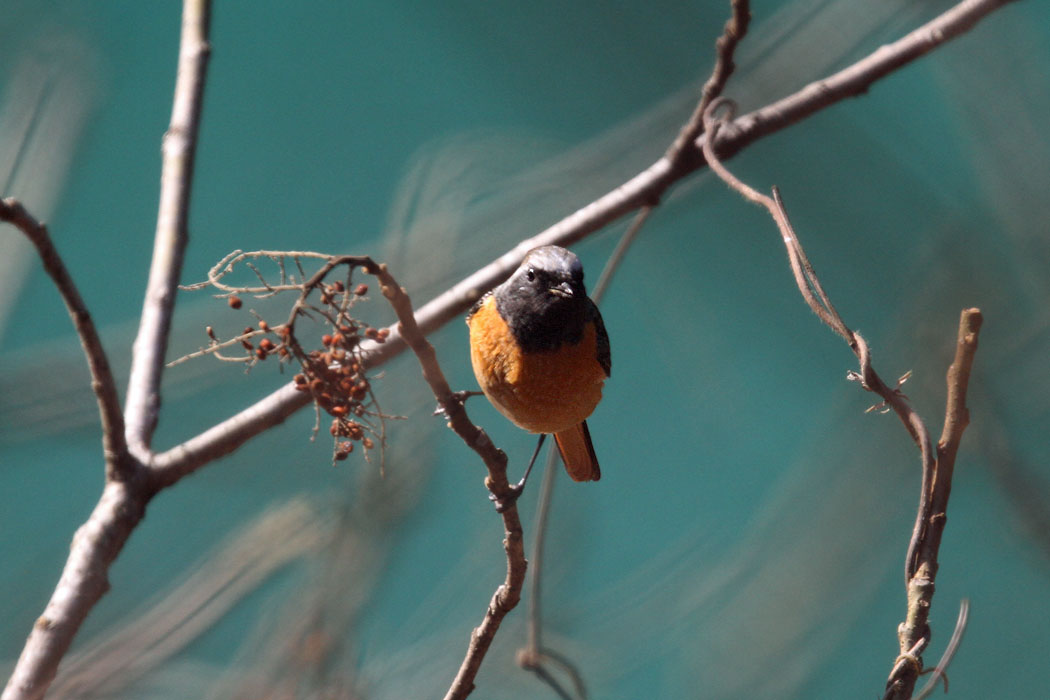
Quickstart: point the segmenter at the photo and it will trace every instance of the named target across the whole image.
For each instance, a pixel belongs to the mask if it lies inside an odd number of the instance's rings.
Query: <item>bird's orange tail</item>
[[[569,429],[553,435],[569,476],[575,481],[598,481],[601,475],[597,459],[586,422],[584,421]]]

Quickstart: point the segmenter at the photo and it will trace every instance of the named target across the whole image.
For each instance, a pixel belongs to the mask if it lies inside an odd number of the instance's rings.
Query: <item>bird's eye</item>
[[[531,282],[535,280],[536,278],[536,274],[534,270],[535,269],[529,268],[526,273],[527,280]]]

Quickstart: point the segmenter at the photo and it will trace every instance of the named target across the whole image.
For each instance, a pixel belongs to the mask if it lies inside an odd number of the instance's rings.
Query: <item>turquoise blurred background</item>
[[[856,360],[803,306],[771,220],[705,172],[676,187],[643,229],[602,304],[613,350],[613,375],[590,425],[604,472],[599,484],[556,483],[544,574],[544,642],[576,663],[594,698],[877,698],[897,653],[896,628],[904,615],[903,559],[918,497],[919,457],[895,416],[864,412],[875,399],[844,379]],[[217,2],[183,282],[196,282],[231,249],[292,249],[367,254],[386,261],[419,305],[498,255],[621,183],[660,156],[694,105],[729,3],[293,3]],[[937,436],[960,309],[978,305],[986,316],[969,399],[972,421],[959,455],[932,616],[931,665],[948,641],[962,597],[973,604],[965,640],[950,670],[951,698],[1050,697],[1050,537],[1047,350],[1050,339],[1050,9],[1044,2],[1007,5],[967,35],[875,85],[870,92],[751,146],[728,165],[756,188],[780,185],[800,237],[839,311],[872,345],[876,366],[887,380],[914,371],[904,389]],[[442,697],[504,571],[502,528],[485,496],[482,465],[436,417],[413,358],[402,357],[376,383],[384,410],[406,417],[391,424],[385,473],[356,455],[332,468],[327,437],[310,442],[314,416],[309,409],[157,497],[110,573],[113,588],[84,624],[52,697]],[[180,19],[178,3],[6,0],[0,36],[0,185],[46,221],[99,326],[123,390],[151,252],[159,182],[160,141],[170,116]],[[72,534],[96,503],[102,484],[99,431],[83,359],[58,296],[23,240],[5,226],[0,251],[0,666],[12,664],[61,571]],[[753,2],[753,24],[726,92],[746,110],[766,104],[873,51],[951,6],[946,2]],[[203,357],[166,372],[157,450],[178,444],[268,394],[290,378],[264,363],[251,371]],[[525,637],[525,601],[507,619],[478,679],[477,698],[556,697],[513,660]],[[202,346],[207,323],[229,336],[251,320],[201,291],[179,296],[170,358]],[[474,388],[463,323],[456,321],[432,336],[445,372],[457,388]],[[478,398],[469,411],[521,469],[534,443]],[[575,246],[592,285],[626,224],[621,221]],[[527,547],[533,544],[538,478],[520,501]],[[252,300],[246,306],[281,319],[287,307]],[[392,316],[377,300],[365,311],[378,324]]]

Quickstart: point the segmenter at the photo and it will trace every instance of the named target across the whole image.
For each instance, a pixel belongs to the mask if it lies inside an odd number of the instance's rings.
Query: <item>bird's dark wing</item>
[[[597,358],[607,377],[611,375],[611,352],[609,339],[607,333],[602,317],[598,308],[592,301],[590,304],[590,314],[596,328]]]

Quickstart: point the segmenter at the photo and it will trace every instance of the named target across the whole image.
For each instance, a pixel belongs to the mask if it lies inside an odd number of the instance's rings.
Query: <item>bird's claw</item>
[[[490,493],[488,497],[494,504],[496,512],[501,513],[505,512],[509,507],[515,503],[522,494],[524,489],[524,479],[515,485],[510,486],[507,495],[502,498],[498,497],[495,493]]]
[[[459,391],[451,394],[448,399],[449,403],[457,403],[460,405],[464,405],[467,399],[473,396],[481,395],[484,393],[480,391]],[[432,414],[436,416],[441,415],[448,417],[448,412],[446,406],[439,403]]]

